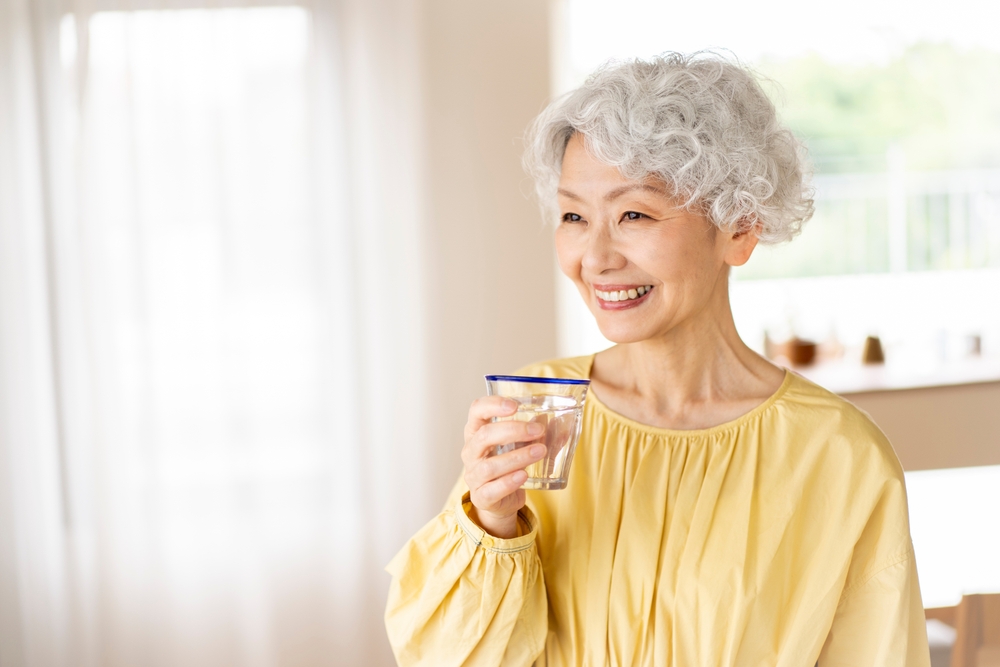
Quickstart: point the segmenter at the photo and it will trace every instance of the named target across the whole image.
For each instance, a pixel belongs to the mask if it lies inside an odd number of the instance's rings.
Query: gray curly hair
[[[684,202],[683,207],[704,213],[721,231],[753,231],[764,244],[791,240],[813,213],[812,191],[808,185],[804,147],[778,120],[774,106],[748,69],[709,51],[692,54],[666,53],[648,60],[612,61],[594,72],[581,87],[552,102],[533,122],[526,137],[525,170],[534,178],[536,190],[547,215],[554,214],[562,160],[570,136],[580,132],[590,153],[602,162],[618,168],[624,177],[639,180],[653,175],[665,182]]]

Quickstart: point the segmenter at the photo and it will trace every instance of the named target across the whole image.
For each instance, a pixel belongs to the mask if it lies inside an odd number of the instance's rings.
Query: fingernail
[[[544,427],[540,424],[536,423],[528,423],[527,430],[530,435],[539,435],[544,432]]]
[[[546,448],[542,445],[535,445],[530,448],[529,454],[534,458],[539,458],[545,454]]]
[[[504,399],[502,407],[507,411],[512,411],[516,410],[518,405],[517,402],[511,399]]]

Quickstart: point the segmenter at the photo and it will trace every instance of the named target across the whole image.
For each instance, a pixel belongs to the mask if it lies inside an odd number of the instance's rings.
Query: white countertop
[[[1000,382],[1000,357],[973,357],[956,361],[939,361],[920,364],[899,362],[893,363],[891,357],[885,364],[865,365],[858,362],[842,360],[823,362],[810,366],[791,366],[793,370],[810,380],[838,394],[847,394],[961,385],[994,382]]]

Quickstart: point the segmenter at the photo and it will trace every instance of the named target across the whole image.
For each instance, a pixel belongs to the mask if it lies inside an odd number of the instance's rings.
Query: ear
[[[759,240],[758,233],[760,226],[759,221],[741,221],[740,230],[730,235],[726,240],[725,262],[731,266],[741,266],[748,261]]]

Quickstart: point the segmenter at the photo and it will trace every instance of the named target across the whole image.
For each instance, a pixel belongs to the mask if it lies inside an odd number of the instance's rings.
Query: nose
[[[598,275],[606,271],[624,268],[627,263],[627,259],[619,250],[611,230],[608,225],[595,225],[588,237],[586,247],[582,259],[582,265],[586,272],[593,275]]]

